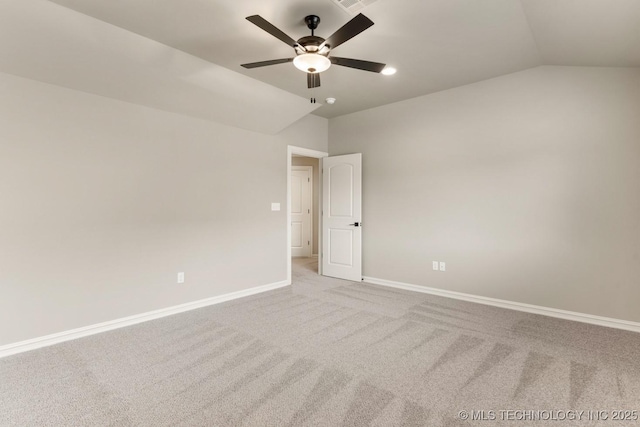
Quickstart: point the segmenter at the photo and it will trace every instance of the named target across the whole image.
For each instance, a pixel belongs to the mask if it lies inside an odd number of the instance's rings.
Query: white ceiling
[[[52,84],[167,111],[204,119],[240,128],[271,134],[277,133],[317,108],[306,99],[157,42],[44,0],[0,1],[0,71]]]
[[[540,52],[542,63],[548,65],[591,66],[640,67],[640,1],[636,0],[521,0]]]
[[[338,98],[335,104],[322,106],[313,113],[326,117],[333,117],[474,82],[541,65],[602,66],[640,67],[640,0],[378,0],[361,11],[375,22],[374,26],[334,50],[334,55],[387,63],[399,69],[396,75],[388,76],[336,66],[322,73],[322,86],[312,94],[320,101],[328,97]],[[239,64],[294,56],[292,49],[244,19],[248,15],[259,14],[295,39],[308,34],[303,18],[309,14],[317,14],[323,19],[315,34],[326,37],[353,17],[328,0],[50,0],[56,3],[122,28],[302,97],[309,97],[305,76],[289,63],[249,70],[242,68]],[[171,58],[157,58],[153,65],[158,68],[170,66]],[[87,36],[78,32],[78,38]]]

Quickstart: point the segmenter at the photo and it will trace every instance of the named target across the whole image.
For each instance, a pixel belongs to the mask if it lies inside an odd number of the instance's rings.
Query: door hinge
[[[308,245],[310,245],[310,241],[308,241]]]
[[[310,210],[308,208],[308,213],[310,213]]]
[[[308,178],[308,182],[310,182],[310,178]]]

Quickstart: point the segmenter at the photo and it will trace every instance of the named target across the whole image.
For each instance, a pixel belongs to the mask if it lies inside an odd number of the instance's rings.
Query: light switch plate
[[[445,262],[441,262],[440,261],[439,266],[440,271],[446,271],[446,267]]]
[[[432,266],[432,267],[434,271],[438,271],[439,269],[439,265],[438,261],[433,261]]]
[[[281,207],[280,209],[280,203],[272,203],[271,206],[271,210],[274,211],[280,211]]]

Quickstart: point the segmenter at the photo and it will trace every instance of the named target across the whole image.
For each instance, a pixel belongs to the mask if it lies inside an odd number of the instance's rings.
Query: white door
[[[312,205],[312,185],[311,181],[312,173],[312,166],[292,166],[291,171],[291,255],[295,257],[310,257],[312,254],[311,239],[312,221],[311,213]]]
[[[323,225],[322,274],[334,277],[355,281],[362,281],[361,241],[362,237],[361,214],[361,196],[362,176],[361,153],[323,158]]]

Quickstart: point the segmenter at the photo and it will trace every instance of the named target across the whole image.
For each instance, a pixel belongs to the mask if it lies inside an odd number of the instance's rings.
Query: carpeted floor
[[[575,425],[640,426],[640,420],[615,421],[616,410],[640,411],[640,334],[571,322],[362,283],[353,283],[315,275],[315,259],[297,259],[294,263],[293,286],[10,357],[0,359],[0,426],[131,426],[238,426],[365,426],[512,426]],[[460,410],[485,421],[461,420]],[[597,422],[588,418],[608,418]],[[557,420],[534,421],[551,417]]]

